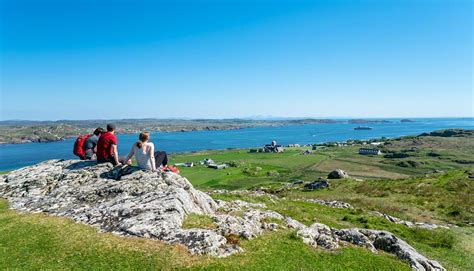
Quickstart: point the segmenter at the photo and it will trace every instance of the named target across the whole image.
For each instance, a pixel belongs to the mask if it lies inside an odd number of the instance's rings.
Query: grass
[[[280,195],[292,198],[317,198],[331,200],[339,200],[351,203],[355,207],[371,211],[377,211],[408,220],[441,223],[453,223],[462,226],[465,221],[474,221],[474,198],[471,193],[474,189],[474,184],[461,169],[444,174],[436,174],[420,177],[413,177],[408,179],[387,181],[383,180],[367,180],[363,181],[349,180],[330,181],[330,189],[308,192],[293,190],[284,192]]]
[[[217,227],[216,226],[213,222],[212,218],[205,215],[191,214],[187,216],[183,222],[182,228],[187,229],[197,228],[206,229],[214,229]]]
[[[343,147],[330,147],[319,149],[313,155],[301,155],[301,151],[309,148],[289,148],[283,153],[274,154],[270,153],[249,153],[247,149],[237,150],[211,151],[195,153],[177,154],[169,156],[171,163],[190,162],[197,164],[205,158],[210,158],[219,163],[229,163],[235,166],[225,170],[213,170],[200,165],[192,168],[180,168],[181,174],[189,179],[198,189],[239,189],[285,182],[295,179],[300,179],[308,181],[321,177],[326,177],[329,172],[338,168],[343,169],[355,178],[378,180],[397,180],[425,174],[436,169],[447,171],[458,169],[474,169],[474,164],[464,164],[455,162],[461,160],[472,160],[471,156],[474,151],[474,144],[470,138],[464,138],[422,137],[415,140],[408,138],[404,140],[391,140],[382,148],[388,152],[405,152],[411,156],[404,158],[385,158],[381,156],[364,156],[357,154],[357,150],[363,145],[358,145]],[[413,160],[417,167],[402,167],[397,164]],[[442,156],[433,156],[427,155],[434,150]],[[279,172],[268,178],[267,173],[274,171]],[[262,168],[257,172],[254,168]],[[411,150],[416,147],[416,151]]]
[[[242,195],[221,195],[217,194],[212,196],[217,199],[228,200],[233,200],[237,199],[255,202],[264,202],[270,210],[274,210],[284,215],[293,217],[304,224],[310,225],[316,222],[325,224],[332,227],[339,228],[350,228],[355,227],[390,231],[407,242],[414,247],[419,250],[422,254],[437,260],[450,270],[470,270],[470,267],[474,265],[474,250],[471,248],[474,243],[474,229],[470,227],[453,228],[448,230],[442,229],[438,229],[431,231],[424,229],[410,228],[392,223],[383,218],[370,214],[362,209],[337,209],[324,206],[317,204],[287,199],[274,202],[264,198],[258,198]]]
[[[225,189],[243,189],[259,187],[271,192],[285,184],[297,179],[308,181],[327,176],[329,171],[340,167],[356,179],[330,180],[328,189],[306,192],[294,188],[278,193],[279,200],[274,200],[269,197],[254,197],[243,194],[213,194],[213,198],[225,200],[240,200],[265,203],[269,209],[294,218],[307,225],[317,222],[336,228],[357,227],[390,231],[406,241],[424,255],[438,261],[449,270],[471,270],[474,265],[474,228],[464,222],[474,220],[474,184],[464,171],[473,169],[473,165],[459,163],[455,160],[470,160],[474,149],[474,142],[468,138],[441,138],[425,137],[392,140],[384,147],[386,151],[408,153],[407,158],[385,158],[381,156],[361,156],[357,154],[358,146],[324,148],[311,155],[301,155],[302,148],[292,148],[281,154],[251,153],[246,150],[213,151],[171,155],[171,163],[186,162],[198,162],[206,158],[232,165],[226,170],[213,170],[200,165],[192,168],[180,168],[181,174],[189,179],[195,187],[202,190]],[[69,219],[38,214],[23,214],[9,209],[6,201],[0,199],[0,269],[189,269],[298,270],[411,270],[407,264],[386,253],[374,254],[362,248],[349,247],[330,252],[312,248],[302,243],[293,231],[284,229],[274,232],[267,232],[254,240],[242,240],[228,235],[229,240],[237,243],[246,251],[223,259],[204,256],[190,256],[184,247],[141,238],[121,237],[106,233],[99,233],[95,228],[75,223]],[[394,224],[381,217],[373,215],[370,211],[380,211],[409,221],[457,224],[448,230],[442,229],[431,231]],[[182,227],[214,229],[215,225],[210,217],[199,215],[188,215]],[[299,200],[306,198],[348,201],[356,209],[336,209]],[[416,167],[402,167],[397,165],[401,161],[416,161]],[[445,173],[429,174],[433,169],[442,169]]]
[[[68,219],[40,214],[22,214],[7,209],[7,201],[0,201],[0,268],[36,270],[41,269],[85,269],[89,270],[104,269],[232,269],[247,270],[280,268],[284,269],[317,270],[409,270],[408,265],[395,259],[393,256],[383,253],[377,255],[360,248],[347,248],[332,252],[328,252],[310,248],[294,237],[291,231],[283,230],[266,234],[253,240],[239,242],[246,252],[222,259],[205,256],[190,256],[183,247],[176,245],[167,245],[157,241],[140,238],[120,237],[107,233],[99,233],[92,227],[75,223]]]

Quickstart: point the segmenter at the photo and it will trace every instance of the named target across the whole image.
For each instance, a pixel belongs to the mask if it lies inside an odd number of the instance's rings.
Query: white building
[[[378,149],[361,148],[359,150],[359,154],[364,155],[379,155],[383,153]]]

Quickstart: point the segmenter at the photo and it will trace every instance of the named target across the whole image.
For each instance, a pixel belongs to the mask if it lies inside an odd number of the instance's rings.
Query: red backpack
[[[78,137],[75,142],[73,150],[74,155],[78,156],[81,160],[85,160],[85,158],[83,148],[84,143],[90,135],[89,134],[85,134]]]
[[[164,167],[164,171],[169,172],[178,173],[179,175],[179,171],[176,167],[168,165]]]

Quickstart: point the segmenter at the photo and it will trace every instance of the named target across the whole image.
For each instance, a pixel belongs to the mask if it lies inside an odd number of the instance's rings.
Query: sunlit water
[[[368,124],[373,130],[354,130],[357,124],[338,123],[334,124],[318,124],[276,127],[262,127],[236,130],[214,131],[178,132],[168,133],[155,133],[151,135],[151,139],[155,144],[156,148],[171,153],[215,149],[259,147],[274,140],[283,145],[296,143],[303,144],[318,143],[332,141],[342,141],[350,139],[366,139],[384,137],[397,137],[407,135],[417,135],[421,133],[440,129],[457,128],[474,129],[474,118],[451,119],[417,119],[412,123],[402,123],[397,120],[391,120],[393,123],[381,124]],[[70,159],[76,157],[71,153],[75,139],[69,139],[64,141],[47,143],[15,144],[0,145],[0,170],[8,170],[30,165],[49,159]],[[119,155],[126,155],[137,138],[137,135],[117,135]]]

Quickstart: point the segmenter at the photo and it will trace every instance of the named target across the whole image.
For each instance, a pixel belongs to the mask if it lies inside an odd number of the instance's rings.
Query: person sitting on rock
[[[117,147],[117,140],[115,134],[116,128],[114,124],[107,124],[107,132],[103,133],[99,138],[97,145],[97,150],[96,154],[97,158],[97,163],[105,163],[109,162],[116,166],[120,166],[121,164],[119,160],[118,152]]]
[[[131,150],[125,159],[125,164],[131,164],[131,159],[134,155],[139,168],[149,170],[156,171],[155,159],[154,152],[154,143],[148,142],[149,138],[149,132],[143,132],[139,134],[139,140],[133,144]]]
[[[89,160],[93,159],[93,157],[97,150],[96,148],[100,135],[105,132],[103,128],[99,127],[98,128],[94,130],[93,134],[88,137],[85,141],[83,145],[83,151],[85,160]]]

